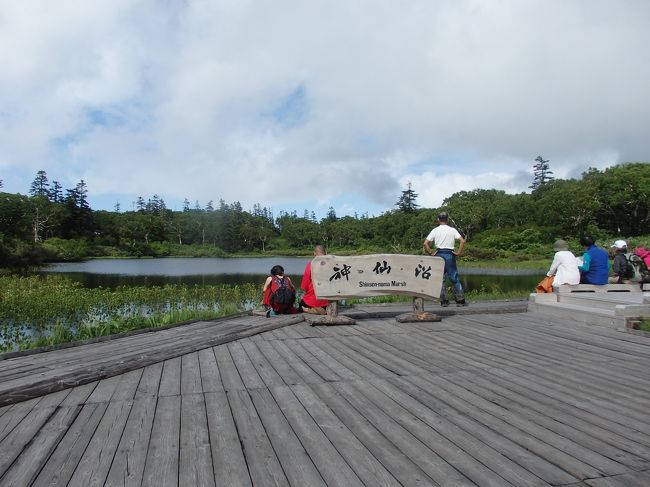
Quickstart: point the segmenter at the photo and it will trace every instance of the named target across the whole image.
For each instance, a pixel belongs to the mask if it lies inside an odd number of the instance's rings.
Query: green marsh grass
[[[0,276],[0,352],[4,352],[53,345],[103,336],[144,328],[157,327],[193,320],[212,319],[251,309],[261,301],[261,287],[254,284],[232,285],[171,285],[148,287],[121,286],[113,290],[102,288],[85,288],[78,283],[59,276],[36,277]]]

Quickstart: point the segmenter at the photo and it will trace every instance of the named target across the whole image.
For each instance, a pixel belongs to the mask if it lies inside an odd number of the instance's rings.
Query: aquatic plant
[[[59,276],[36,277],[0,276],[0,352],[37,347],[109,335],[141,328],[154,327],[200,319],[212,319],[252,308],[261,301],[261,288],[255,284],[231,285],[202,285],[124,286],[111,290],[104,288],[85,288],[78,283]]]

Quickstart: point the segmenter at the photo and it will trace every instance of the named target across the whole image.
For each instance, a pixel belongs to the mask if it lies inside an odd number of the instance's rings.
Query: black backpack
[[[276,285],[276,290],[272,293],[271,298],[271,303],[277,303],[283,305],[293,305],[295,301],[296,294],[294,290],[289,287],[287,283],[287,278],[280,279],[275,276],[273,279]]]
[[[641,282],[650,282],[650,271],[642,258],[637,255],[633,254],[626,254],[626,261],[628,269],[628,278],[632,278]]]

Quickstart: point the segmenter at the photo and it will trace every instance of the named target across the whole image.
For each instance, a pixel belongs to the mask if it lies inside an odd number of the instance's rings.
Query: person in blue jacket
[[[608,253],[603,249],[595,245],[595,239],[591,236],[587,235],[580,238],[580,243],[583,247],[585,251],[583,255],[583,263],[579,268],[581,275],[581,283],[586,284],[603,285],[608,283],[609,263]]]

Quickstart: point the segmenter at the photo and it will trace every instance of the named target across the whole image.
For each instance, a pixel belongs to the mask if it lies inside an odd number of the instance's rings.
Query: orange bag
[[[552,293],[553,291],[552,285],[554,280],[554,276],[546,276],[537,286],[535,290],[537,294],[538,293]]]

